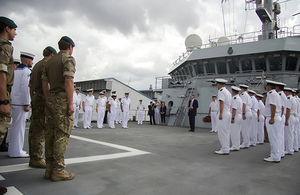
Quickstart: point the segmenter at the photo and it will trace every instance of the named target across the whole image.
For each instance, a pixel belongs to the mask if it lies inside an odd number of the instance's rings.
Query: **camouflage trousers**
[[[11,119],[11,114],[5,115],[1,113],[0,114],[0,146],[7,132],[8,127],[9,127]],[[11,100],[9,92],[7,92],[8,101],[9,99],[10,101],[10,106],[11,104]]]
[[[46,116],[45,139],[45,154],[47,166],[48,167],[56,171],[59,171],[65,169],[64,157],[73,125],[73,115],[68,115],[68,105],[66,93],[62,92],[55,94],[51,92],[46,103]]]
[[[32,112],[30,120],[31,118],[31,123],[29,129],[28,144],[29,142],[29,152],[30,158],[34,160],[38,160],[43,159],[43,148],[45,140],[45,116],[44,112],[45,106],[45,101],[44,96],[42,92],[36,92],[32,98],[31,102]]]

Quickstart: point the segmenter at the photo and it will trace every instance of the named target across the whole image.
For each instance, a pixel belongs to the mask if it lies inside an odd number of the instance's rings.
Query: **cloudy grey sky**
[[[224,36],[222,8],[221,0],[110,0],[53,0],[49,1],[37,0],[1,0],[0,14],[13,19],[18,26],[17,35],[13,43],[14,49],[14,57],[19,58],[20,51],[30,52],[36,55],[34,63],[42,59],[42,51],[48,44],[58,50],[57,43],[61,36],[67,35],[73,39],[76,45],[73,55],[77,63],[76,68],[75,81],[113,77],[127,84],[131,78],[130,86],[139,89],[148,89],[150,84],[155,85],[155,77],[166,76],[172,67],[172,63],[185,51],[185,38],[191,34],[197,34],[202,37],[203,43],[209,43],[207,39]],[[226,28],[226,34],[241,33],[260,30],[261,26],[260,22],[253,9],[245,13],[245,0],[230,0],[223,4],[224,8]],[[300,0],[291,0],[281,4],[282,12],[280,16],[282,26],[292,26],[300,24],[300,15],[292,17],[293,14],[300,12]]]

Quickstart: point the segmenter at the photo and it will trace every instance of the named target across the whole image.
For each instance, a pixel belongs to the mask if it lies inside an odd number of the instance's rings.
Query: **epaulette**
[[[268,93],[271,94],[273,92],[271,91]]]
[[[244,93],[240,94],[243,95],[244,95]]]
[[[221,92],[223,89],[220,89]]]
[[[290,97],[286,98],[289,99],[290,99]]]
[[[283,94],[279,93],[280,96]]]
[[[236,97],[233,98],[236,99]]]

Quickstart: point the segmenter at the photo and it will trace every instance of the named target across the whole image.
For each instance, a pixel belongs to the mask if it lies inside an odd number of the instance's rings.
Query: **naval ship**
[[[156,83],[161,82],[161,88],[154,90],[162,96],[160,100],[165,102],[167,107],[166,118],[168,125],[179,126],[189,126],[188,114],[188,101],[192,92],[199,103],[196,119],[196,127],[207,128],[211,128],[211,123],[207,122],[203,122],[203,118],[207,116],[212,94],[217,94],[216,78],[223,78],[229,81],[226,86],[229,91],[232,85],[247,84],[249,88],[262,93],[265,89],[265,80],[272,80],[286,83],[288,87],[295,88],[299,88],[300,76],[300,25],[289,27],[279,27],[279,21],[278,16],[281,12],[280,4],[271,0],[251,0],[247,3],[254,3],[256,13],[262,23],[262,30],[255,32],[210,40],[209,44],[203,45],[200,37],[195,34],[190,35],[186,38],[185,43],[187,51],[174,62],[168,76],[162,77],[156,77]]]

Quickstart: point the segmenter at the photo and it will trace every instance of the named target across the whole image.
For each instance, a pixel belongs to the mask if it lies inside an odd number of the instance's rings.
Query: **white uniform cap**
[[[287,85],[281,82],[276,82],[278,84],[275,84],[281,86],[285,86]]]
[[[26,52],[20,52],[21,55],[19,56],[22,57],[28,58],[33,60],[35,56],[36,55]]]
[[[293,91],[294,89],[297,93],[298,89],[297,88],[293,88]]]
[[[99,91],[99,95],[103,95],[105,94],[101,91],[100,93]]]
[[[263,98],[263,95],[259,94],[256,94],[257,97]]]
[[[240,88],[244,88],[248,89],[248,86],[244,84],[240,84],[240,86],[239,84]]]
[[[212,93],[212,97],[217,97],[217,95],[213,94]]]
[[[92,92],[94,90],[92,89],[87,89],[87,92]]]
[[[270,84],[277,85],[278,83],[278,82],[270,80],[266,80],[267,84],[269,83]]]
[[[242,90],[238,87],[236,86],[231,86],[232,90],[237,91],[238,92]]]
[[[256,92],[252,90],[248,90],[248,93],[256,94]]]
[[[288,87],[284,87],[284,91],[287,91],[292,92],[293,90],[293,89]]]
[[[226,84],[228,81],[224,79],[220,78],[218,78],[214,80],[218,83]]]
[[[297,91],[293,89],[292,88],[292,93],[296,93]]]

